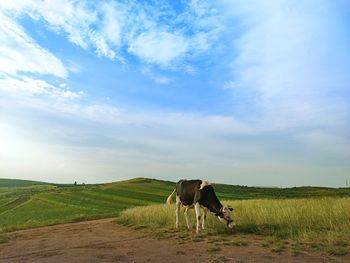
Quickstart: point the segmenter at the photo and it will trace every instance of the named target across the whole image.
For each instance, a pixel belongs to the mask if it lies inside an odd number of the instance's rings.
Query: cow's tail
[[[171,203],[172,197],[176,191],[176,187],[173,191],[168,197],[166,201],[166,204],[170,205]]]

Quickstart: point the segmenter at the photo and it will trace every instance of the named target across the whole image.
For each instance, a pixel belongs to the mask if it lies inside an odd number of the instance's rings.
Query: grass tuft
[[[218,246],[214,246],[216,247],[209,247],[207,250],[208,253],[216,253],[222,251],[222,248]]]
[[[350,249],[347,247],[342,247],[344,246],[340,247],[336,246],[337,247],[332,247],[328,248],[327,252],[331,255],[338,256],[340,256],[345,255],[350,253]]]
[[[10,239],[8,236],[0,234],[0,244],[8,242]]]

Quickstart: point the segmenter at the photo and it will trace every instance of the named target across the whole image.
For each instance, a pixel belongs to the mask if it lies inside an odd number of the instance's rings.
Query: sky
[[[222,183],[256,186],[273,186],[284,187],[308,185],[336,187],[344,187],[350,179],[350,2],[346,0],[293,0],[151,1],[121,0],[113,1],[24,0],[0,0],[0,177],[25,179],[59,183],[103,183],[138,177],[145,177],[176,181],[183,179],[197,178]]]

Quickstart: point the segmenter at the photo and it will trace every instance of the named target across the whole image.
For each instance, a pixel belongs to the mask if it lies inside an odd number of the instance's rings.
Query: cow
[[[203,210],[202,229],[206,228],[205,227],[205,221],[208,210],[216,215],[221,222],[225,224],[229,228],[233,228],[235,223],[231,216],[231,211],[233,211],[233,208],[222,205],[215,194],[213,186],[206,181],[202,180],[180,180],[173,191],[167,199],[167,204],[171,204],[171,200],[173,195],[176,191],[176,222],[175,226],[178,228],[179,209],[182,204],[185,208],[184,212],[186,223],[189,230],[190,226],[187,213],[190,208],[194,208],[195,210],[197,223],[196,226],[196,232],[199,233],[199,227],[201,216],[200,212],[200,208],[204,209]]]

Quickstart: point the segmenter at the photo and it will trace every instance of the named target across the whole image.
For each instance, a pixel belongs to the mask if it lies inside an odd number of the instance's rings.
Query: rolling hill
[[[9,179],[3,178],[5,179],[0,178],[0,187],[23,187],[37,185],[43,185],[48,184],[48,183],[36,181],[27,180],[15,179]]]
[[[5,179],[0,179],[0,232],[9,231],[13,230],[67,222],[117,216],[122,210],[132,207],[164,203],[166,198],[174,188],[175,183],[167,181],[163,181],[154,179],[138,178],[130,180],[112,183],[92,185],[71,185],[49,184],[40,182]],[[309,187],[283,188],[265,188],[215,184],[214,187],[220,199],[231,200],[256,199],[272,199],[318,197],[332,196],[335,197],[343,197],[350,196],[350,188],[331,188]]]

